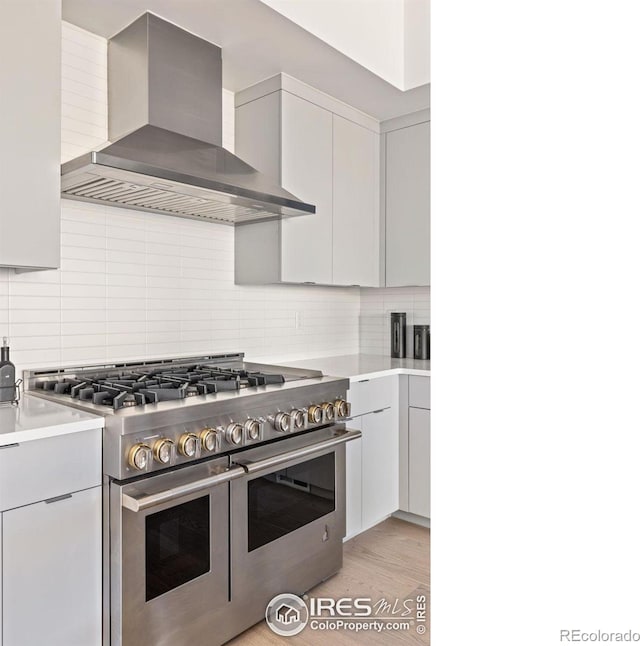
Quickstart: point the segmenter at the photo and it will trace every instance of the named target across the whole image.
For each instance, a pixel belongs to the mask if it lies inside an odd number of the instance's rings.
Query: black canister
[[[391,314],[391,358],[405,358],[406,354],[406,313],[400,313],[396,312]]]
[[[414,325],[413,330],[413,337],[414,359],[426,360],[430,359],[430,325]]]

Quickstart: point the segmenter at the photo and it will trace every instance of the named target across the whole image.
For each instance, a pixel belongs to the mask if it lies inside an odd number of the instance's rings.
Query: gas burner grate
[[[118,409],[219,393],[285,382],[284,375],[258,372],[201,364],[191,364],[173,368],[165,366],[151,370],[113,371],[96,375],[88,375],[75,378],[36,381],[35,388],[100,405]]]

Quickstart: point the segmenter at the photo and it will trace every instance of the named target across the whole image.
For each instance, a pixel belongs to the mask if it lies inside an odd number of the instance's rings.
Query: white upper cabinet
[[[331,254],[333,210],[332,175],[332,114],[310,102],[288,93],[281,93],[281,181],[283,188],[304,201],[316,205],[316,214],[290,218],[282,221],[282,257],[281,262],[283,282],[310,282],[326,284],[332,284]]]
[[[1,0],[0,9],[0,141],[0,266],[31,268],[54,268],[59,266],[60,248],[60,138],[61,88],[61,0]]]
[[[355,123],[337,115],[333,116],[333,285],[349,285],[376,286],[380,284],[380,256],[379,183],[379,135]]]
[[[380,139],[377,121],[285,75],[279,75],[236,94],[235,133],[235,153],[252,166],[280,182],[285,189],[303,201],[315,205],[317,213],[280,220],[240,226],[235,228],[235,280],[237,284],[293,283],[380,286],[380,218],[379,199]]]
[[[383,123],[385,154],[385,197],[386,287],[430,285],[430,123],[427,110]]]

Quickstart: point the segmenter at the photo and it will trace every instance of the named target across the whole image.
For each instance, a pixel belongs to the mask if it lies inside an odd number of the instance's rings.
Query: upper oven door
[[[197,643],[203,633],[202,619],[229,602],[228,500],[230,480],[245,473],[241,468],[228,469],[223,459],[151,477],[126,485],[111,483],[111,501],[113,506],[119,505],[116,519],[112,511],[112,556],[111,561],[112,637],[122,637],[122,644],[153,645]]]
[[[342,425],[336,425],[265,446],[237,453],[232,458],[232,462],[243,466],[247,471],[246,477],[234,481],[231,486],[232,502],[232,597],[255,597],[259,607],[265,597],[285,591],[301,593],[312,579],[311,586],[339,569],[342,562],[342,540],[345,534],[345,442],[360,436],[359,431],[346,431]],[[288,590],[281,590],[282,585],[290,586]]]

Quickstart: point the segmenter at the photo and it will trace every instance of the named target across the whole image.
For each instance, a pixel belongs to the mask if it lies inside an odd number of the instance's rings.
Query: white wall
[[[405,288],[395,288],[375,289],[371,288],[361,289],[360,334],[360,352],[368,354],[379,354],[388,355],[390,351],[390,312],[405,312],[407,316],[407,327],[416,324],[430,324],[430,287],[407,287]]]
[[[395,86],[404,89],[404,9],[402,0],[306,0],[302,3],[298,0],[261,0],[266,4],[344,54]]]
[[[22,273],[0,268],[0,336],[9,335],[17,369],[220,351],[243,351],[250,357],[269,361],[358,352],[359,289],[294,286],[250,287],[233,285],[233,227],[66,200],[62,201],[62,262],[60,270]],[[104,144],[107,136],[106,40],[63,22],[62,156],[64,161]],[[233,96],[226,92],[223,102],[223,143],[233,150]]]
[[[261,0],[266,4],[306,30],[399,89],[405,91],[430,82],[430,0]]]
[[[410,89],[430,81],[430,0],[404,0],[404,89]]]

